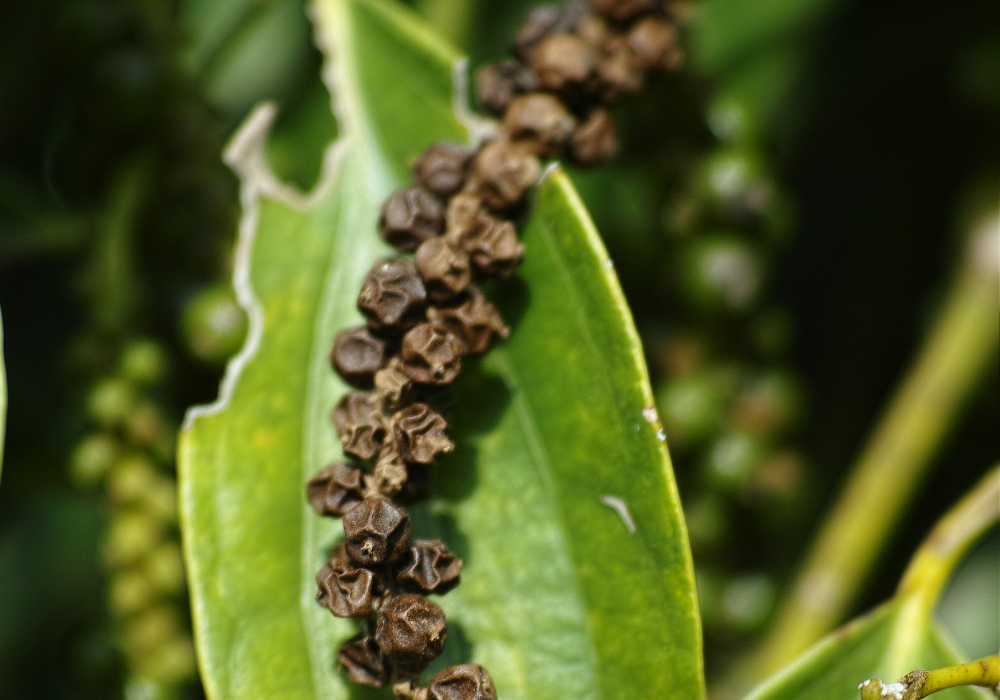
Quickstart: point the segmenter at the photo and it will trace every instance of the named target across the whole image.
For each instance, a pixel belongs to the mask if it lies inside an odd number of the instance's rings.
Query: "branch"
[[[754,674],[764,678],[784,665],[838,624],[867,575],[875,568],[876,559],[922,477],[933,454],[946,435],[965,399],[975,390],[980,373],[994,362],[998,338],[997,246],[999,222],[993,216],[970,237],[965,260],[941,312],[918,357],[853,470],[843,492],[823,526],[812,551],[753,664]]]
[[[885,697],[894,700],[919,700],[939,691],[959,686],[979,686],[991,689],[1000,698],[1000,654],[955,666],[928,672],[922,669],[915,670],[893,683],[885,684],[879,679],[867,679],[858,686],[861,700],[880,700]]]

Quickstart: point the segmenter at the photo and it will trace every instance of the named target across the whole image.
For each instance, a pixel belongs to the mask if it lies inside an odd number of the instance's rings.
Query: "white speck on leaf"
[[[665,432],[662,428],[657,431],[656,436],[657,440],[661,442],[666,442],[666,437]]]
[[[630,534],[635,533],[637,528],[626,503],[621,498],[611,495],[604,495],[600,497],[600,502],[616,511],[619,516],[622,520]]]
[[[644,418],[648,423],[653,424],[657,423],[659,419],[657,411],[655,407],[650,406],[642,409],[642,414]]]

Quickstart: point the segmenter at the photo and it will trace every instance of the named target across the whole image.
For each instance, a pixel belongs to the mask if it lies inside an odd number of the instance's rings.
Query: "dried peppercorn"
[[[412,386],[412,382],[402,369],[402,364],[399,357],[393,356],[384,368],[376,372],[374,379],[375,391],[381,399],[385,409],[390,412],[394,412],[409,402]]]
[[[540,41],[531,54],[531,65],[537,77],[540,88],[559,92],[575,86],[583,85],[590,76],[595,67],[595,54],[593,48],[579,36],[572,34],[554,34]]]
[[[407,558],[403,559],[401,565],[396,574],[397,583],[405,587],[427,593],[433,592],[441,594],[450,590],[459,584],[462,568],[462,561],[453,555],[439,538],[431,540],[417,540],[411,543]]]
[[[518,146],[504,139],[489,142],[480,152],[473,162],[468,185],[471,191],[480,196],[487,206],[499,211],[505,210],[518,203],[524,193],[539,177],[541,169],[538,159],[522,146]]]
[[[655,0],[590,0],[591,5],[595,12],[617,23],[624,23],[642,14],[661,10],[662,6]]]
[[[382,495],[393,498],[404,486],[408,479],[408,469],[406,464],[399,455],[395,444],[386,444],[380,454],[372,473],[365,476],[366,495]]]
[[[436,603],[419,594],[404,594],[392,598],[379,611],[376,626],[375,639],[382,653],[403,670],[417,672],[422,670],[442,653],[447,631],[445,613]]]
[[[503,119],[503,124],[513,140],[525,144],[537,155],[556,155],[576,127],[576,121],[563,104],[555,96],[545,93],[531,93],[516,98],[511,103]]]
[[[482,199],[477,195],[471,192],[461,192],[453,197],[449,202],[446,214],[446,235],[456,234],[460,237],[479,222],[482,216],[492,217],[485,213]]]
[[[332,516],[339,517],[363,500],[362,491],[362,473],[360,469],[353,468],[341,462],[335,462],[321,469],[307,484],[307,495],[309,503],[316,513],[322,516]]]
[[[680,54],[676,46],[677,36],[677,29],[663,17],[650,16],[640,19],[629,30],[626,36],[626,42],[631,53],[633,65],[640,70],[648,71],[660,67],[669,67],[679,59]]]
[[[373,636],[359,635],[342,645],[336,657],[336,662],[339,669],[347,672],[350,681],[374,687],[383,687],[389,682],[390,668],[388,661],[381,652]]]
[[[343,522],[345,537],[344,544],[346,552],[352,560],[364,566],[373,566],[396,561],[407,552],[409,541],[409,517],[403,510],[386,498],[377,496],[367,498],[344,515]]]
[[[338,548],[330,559],[316,575],[317,591],[316,600],[338,617],[345,618],[371,615],[373,609],[373,595],[378,593],[377,575],[369,569],[355,566],[342,548]]]
[[[615,101],[623,95],[637,92],[642,86],[645,74],[635,66],[632,54],[624,38],[614,37],[607,40],[596,63],[594,76],[587,84],[587,90],[605,102]]]
[[[422,187],[395,190],[382,205],[378,228],[384,240],[403,252],[413,252],[422,242],[435,236],[442,231],[444,223],[444,209],[441,203],[433,193]]]
[[[517,94],[534,91],[538,86],[537,78],[531,69],[518,61],[508,59],[500,62],[485,65],[476,74],[477,93],[481,102],[490,110],[496,114],[502,114]]]
[[[425,288],[411,263],[401,259],[383,259],[376,263],[365,279],[358,298],[358,307],[368,320],[369,326],[376,330],[397,330],[411,327],[421,320],[427,296]]]
[[[431,464],[438,454],[451,452],[454,448],[454,444],[446,435],[448,424],[442,416],[425,404],[415,403],[395,414],[392,420],[395,443],[401,457],[404,461],[412,463]]]
[[[488,671],[478,664],[468,663],[444,668],[432,677],[428,690],[428,700],[497,700],[497,695],[494,683]]]
[[[518,241],[515,228],[511,222],[499,220],[484,214],[477,217],[473,227],[463,233],[459,231],[449,232],[449,238],[455,239],[458,245],[469,254],[471,260],[479,275],[504,278],[511,274],[523,261],[525,249]]]
[[[464,342],[467,354],[476,355],[486,352],[495,336],[507,338],[510,330],[505,326],[502,317],[477,286],[471,285],[466,289],[463,302],[455,307],[429,308],[428,315],[431,320],[439,322],[451,328]]]
[[[451,383],[461,371],[461,358],[465,350],[464,344],[451,330],[444,326],[430,323],[423,323],[410,330],[403,338],[401,355],[403,371],[414,381],[422,384],[439,385]]]
[[[571,32],[588,13],[587,0],[572,0],[559,5],[548,5],[539,7],[531,11],[515,34],[513,43],[515,51],[526,60],[530,59],[534,47],[545,38],[553,34]]]
[[[462,187],[472,152],[468,148],[445,140],[434,144],[425,150],[413,164],[413,173],[418,181],[439,197],[446,198],[454,194]]]
[[[370,459],[378,453],[385,439],[387,427],[376,396],[372,393],[360,392],[350,392],[340,399],[332,414],[332,419],[340,437],[344,452],[362,460]]]
[[[452,245],[450,241],[443,237],[437,237],[422,243],[416,252],[414,261],[416,269],[424,283],[429,298],[434,301],[447,301],[463,291],[472,280],[471,264],[467,253],[459,247]]]
[[[372,386],[374,374],[385,364],[386,343],[383,339],[373,336],[365,325],[341,330],[337,335],[329,357],[332,365],[339,375],[350,384],[358,388],[368,388]]]
[[[569,143],[569,153],[575,161],[583,165],[592,165],[606,160],[614,156],[617,151],[617,137],[614,123],[608,111],[600,107],[593,110],[587,118],[573,133]]]

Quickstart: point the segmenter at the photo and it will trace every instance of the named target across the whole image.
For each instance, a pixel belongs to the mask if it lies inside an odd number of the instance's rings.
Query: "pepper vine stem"
[[[918,356],[861,455],[837,503],[824,522],[814,546],[770,632],[749,666],[757,680],[778,670],[841,621],[846,610],[874,566],[876,558],[966,399],[975,391],[977,377],[995,360],[998,337],[997,256],[997,228],[995,215],[974,231],[968,242],[966,256],[942,310]]]
[[[960,686],[977,686],[989,688],[1000,698],[1000,654],[946,668],[929,671],[918,669],[890,684],[883,684],[880,679],[869,679],[858,685],[861,700],[879,700],[883,698],[892,698],[896,700],[919,700],[939,691]]]

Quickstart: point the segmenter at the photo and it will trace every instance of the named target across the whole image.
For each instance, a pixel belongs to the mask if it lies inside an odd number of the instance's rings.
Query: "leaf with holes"
[[[606,252],[567,176],[556,167],[542,180],[522,236],[529,256],[517,275],[489,290],[513,330],[510,338],[481,361],[467,363],[455,387],[451,435],[459,447],[434,467],[434,496],[410,511],[419,536],[441,536],[466,561],[462,585],[439,600],[450,620],[446,654],[431,668],[472,659],[491,670],[503,700],[571,698],[703,697],[700,635],[690,558],[679,504],[636,333]],[[320,0],[313,9],[342,137],[328,154],[326,173],[312,196],[300,197],[273,180],[262,156],[272,110],[258,109],[236,137],[227,155],[242,177],[244,211],[235,277],[238,294],[252,320],[247,345],[229,367],[217,404],[193,410],[180,444],[182,517],[199,656],[207,691],[213,699],[273,698],[337,700],[369,692],[349,684],[332,668],[336,649],[355,629],[355,622],[336,619],[315,603],[315,575],[341,531],[340,522],[316,517],[304,499],[304,482],[342,452],[329,420],[330,409],[347,388],[330,370],[327,355],[337,330],[361,321],[355,303],[363,275],[385,249],[374,229],[380,204],[390,191],[409,181],[408,164],[424,147],[441,138],[467,139],[465,112],[453,106],[453,69],[460,58],[403,8],[383,0]]]

